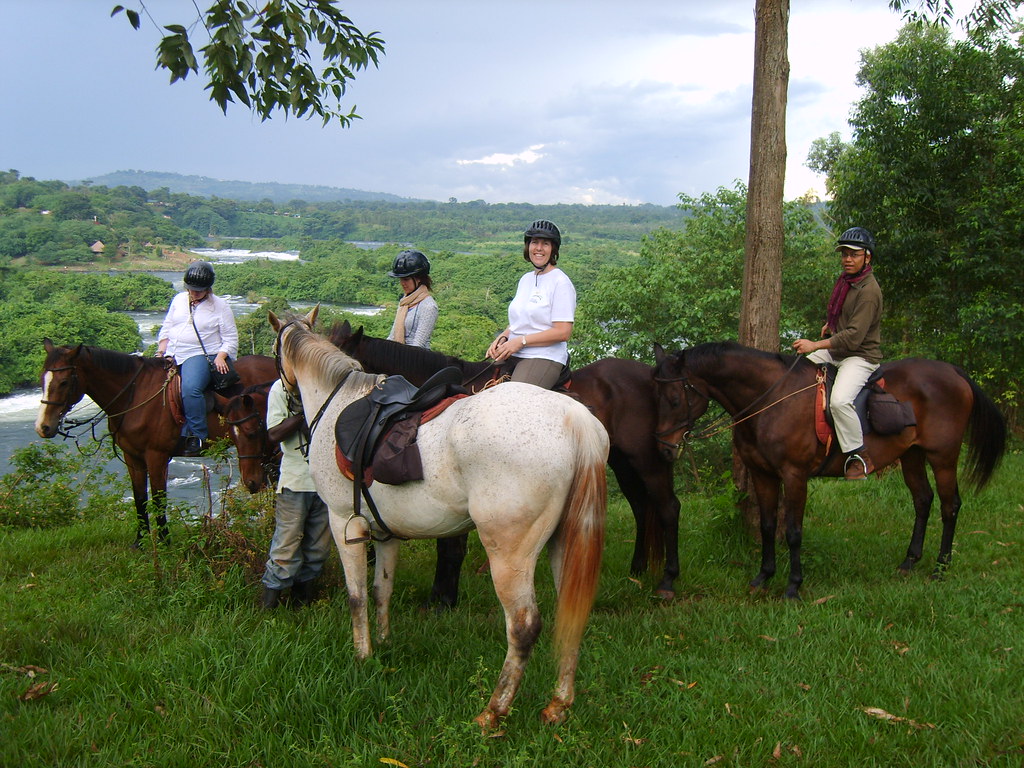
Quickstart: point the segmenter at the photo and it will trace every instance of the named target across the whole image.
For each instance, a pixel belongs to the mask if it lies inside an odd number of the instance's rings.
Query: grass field
[[[545,568],[539,581],[546,628],[503,734],[483,739],[472,720],[487,701],[504,654],[503,619],[475,539],[464,571],[460,607],[443,615],[419,611],[434,566],[432,541],[405,545],[393,608],[393,638],[367,663],[354,662],[348,613],[333,559],[324,598],[306,609],[258,613],[252,563],[260,563],[268,522],[235,526],[253,539],[252,551],[239,556],[214,528],[174,526],[174,544],[154,555],[130,550],[131,524],[124,520],[101,520],[48,531],[0,529],[0,767],[44,766],[535,766],[1022,766],[1024,754],[1024,454],[1010,453],[992,483],[981,495],[966,489],[952,566],[944,580],[930,580],[940,528],[935,512],[920,569],[907,578],[896,576],[913,525],[909,497],[896,473],[862,483],[812,482],[805,532],[803,602],[783,604],[784,567],[766,592],[750,595],[744,586],[756,572],[759,554],[720,502],[683,493],[679,598],[666,604],[651,597],[652,579],[632,580],[626,572],[634,529],[628,509],[617,493],[611,499],[608,542],[598,600],[584,641],[576,703],[563,726],[545,727],[537,719],[555,680],[549,633],[554,592]]]

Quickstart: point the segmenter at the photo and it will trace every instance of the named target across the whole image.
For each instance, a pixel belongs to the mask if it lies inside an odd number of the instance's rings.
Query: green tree
[[[852,112],[853,142],[838,153],[821,152],[834,200],[832,214],[838,220],[869,226],[879,239],[879,266],[888,308],[885,337],[889,355],[912,352],[960,364],[992,389],[1005,405],[1020,405],[1020,371],[1024,364],[1024,307],[1019,296],[1021,268],[1016,254],[1024,233],[1024,52],[1018,34],[998,29],[975,30],[964,40],[953,40],[947,30],[933,24],[907,24],[894,42],[865,53],[857,81],[868,91]],[[834,142],[822,142],[818,149],[834,148]]]
[[[638,259],[633,263],[607,271],[581,304],[573,340],[574,366],[605,356],[631,357],[651,361],[654,342],[673,349],[719,339],[736,339],[738,335],[742,277],[744,268],[747,197],[745,186],[738,182],[734,189],[723,189],[694,198],[682,195],[680,207],[691,214],[683,230],[658,229],[644,239]],[[813,207],[805,201],[791,201],[783,204],[785,241],[780,280],[782,285],[781,320],[784,336],[794,338],[821,326],[824,304],[823,296],[830,284],[832,263],[821,257],[830,250],[831,237],[815,217]]]
[[[116,4],[110,15],[124,12],[130,24],[139,30],[145,15],[163,34],[157,49],[157,66],[169,70],[172,83],[198,72],[201,58],[211,98],[226,114],[228,103],[239,102],[266,120],[276,109],[297,117],[318,115],[325,125],[335,119],[344,127],[358,117],[353,108],[345,113],[340,103],[355,72],[376,64],[384,49],[384,42],[376,33],[364,34],[329,0],[263,0],[257,3],[246,0],[217,0],[188,24],[163,24],[153,19],[151,11],[140,1],[138,10]],[[203,29],[208,38],[196,56],[190,30]],[[316,58],[323,64],[318,70]]]

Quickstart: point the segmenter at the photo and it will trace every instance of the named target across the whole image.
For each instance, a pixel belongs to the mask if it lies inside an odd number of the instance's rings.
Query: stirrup
[[[371,541],[372,537],[368,525],[366,534],[360,536],[352,537],[351,538],[348,532],[349,526],[354,520],[359,520],[365,523],[365,520],[359,515],[354,514],[346,521],[345,528],[345,544],[351,544],[366,543]]]

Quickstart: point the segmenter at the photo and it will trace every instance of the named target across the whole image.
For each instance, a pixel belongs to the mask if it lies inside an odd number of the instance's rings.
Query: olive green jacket
[[[878,364],[882,359],[880,340],[880,324],[883,307],[883,298],[882,293],[873,273],[869,273],[863,280],[851,286],[840,313],[837,330],[830,338],[830,351],[833,358],[861,357],[871,363]]]

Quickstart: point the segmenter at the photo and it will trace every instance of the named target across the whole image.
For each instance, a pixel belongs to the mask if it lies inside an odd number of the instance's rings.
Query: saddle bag
[[[897,434],[907,427],[916,425],[916,419],[912,406],[909,402],[899,401],[888,392],[876,390],[869,395],[867,402],[868,417],[873,431],[878,434],[883,435]]]
[[[229,357],[225,361],[229,370],[225,373],[220,373],[213,363],[209,363],[211,375],[211,385],[214,390],[220,392],[232,388],[241,381],[240,376],[235,369],[233,360]]]

